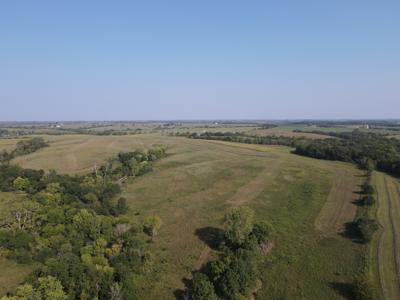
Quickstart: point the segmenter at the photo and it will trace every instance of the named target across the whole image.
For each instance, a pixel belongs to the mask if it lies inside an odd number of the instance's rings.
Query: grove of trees
[[[245,299],[251,294],[255,287],[259,274],[259,268],[262,261],[262,246],[269,241],[271,230],[271,226],[267,223],[254,223],[254,211],[246,207],[240,207],[232,210],[225,215],[224,224],[224,237],[220,246],[219,259],[210,262],[200,271],[195,273],[193,277],[190,293],[190,297],[194,300],[225,299]]]
[[[119,154],[112,162],[112,167],[104,166],[91,174],[83,176],[60,175],[53,171],[46,173],[41,170],[30,170],[6,163],[0,165],[0,191],[18,191],[26,194],[26,199],[18,206],[14,207],[0,217],[0,247],[2,255],[21,263],[33,262],[38,266],[25,283],[16,288],[15,294],[2,298],[2,300],[14,300],[41,299],[50,300],[137,299],[134,279],[152,269],[153,258],[141,233],[146,232],[153,237],[161,225],[160,217],[154,216],[147,222],[123,216],[128,210],[126,198],[118,197],[121,189],[117,179],[123,176],[138,176],[150,170],[153,161],[165,155],[165,147],[157,146],[147,151],[137,151]]]

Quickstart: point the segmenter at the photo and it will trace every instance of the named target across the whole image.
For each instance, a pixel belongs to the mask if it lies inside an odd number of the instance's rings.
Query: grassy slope
[[[318,216],[338,178],[343,175],[343,169],[350,177],[358,172],[348,164],[315,160],[290,154],[288,148],[227,143],[148,135],[126,136],[94,136],[72,135],[68,136],[46,136],[52,146],[16,160],[25,167],[52,169],[65,173],[86,172],[95,163],[99,163],[121,150],[143,148],[158,143],[167,143],[169,156],[156,163],[154,171],[126,185],[124,195],[129,201],[132,216],[144,217],[154,214],[160,215],[163,221],[163,227],[151,245],[156,261],[156,270],[146,278],[136,283],[143,288],[139,294],[145,299],[173,299],[175,290],[185,287],[182,280],[189,275],[191,270],[213,257],[213,252],[207,249],[205,236],[220,226],[224,213],[233,206],[248,205],[257,210],[257,218],[270,220],[276,229],[275,246],[269,256],[263,272],[263,287],[258,294],[259,298],[299,298],[317,299],[323,297],[331,299],[342,298],[341,293],[345,292],[353,272],[360,263],[357,257],[362,248],[338,234],[335,230],[321,231],[316,228],[316,219],[325,220]],[[352,216],[341,212],[343,205],[326,207],[339,217],[333,222],[335,229]],[[344,197],[339,194],[332,197]],[[351,184],[345,188],[352,188]]]
[[[94,165],[102,164],[107,158],[115,156],[118,152],[143,148],[146,148],[157,142],[157,138],[153,138],[150,136],[144,135],[139,138],[135,136],[105,136],[83,135],[65,135],[61,136],[43,136],[51,145],[29,155],[17,157],[13,162],[17,163],[26,168],[42,168],[46,170],[55,169],[57,172],[71,174],[88,172],[93,169]]]
[[[13,150],[14,149],[16,144],[18,140],[16,139],[0,139],[0,152],[4,150],[9,151]]]
[[[155,171],[134,181],[135,183],[126,187],[124,195],[128,200],[132,209],[132,214],[139,214],[143,216],[156,214],[160,216],[164,223],[152,246],[157,262],[158,269],[149,276],[149,280],[138,284],[144,288],[142,297],[150,299],[172,299],[174,290],[184,287],[183,280],[200,261],[205,262],[213,252],[208,254],[204,236],[213,232],[212,227],[219,227],[222,218],[227,209],[237,205],[249,205],[257,211],[257,218],[271,221],[276,229],[275,247],[270,254],[262,275],[264,286],[257,296],[261,299],[276,298],[339,299],[346,293],[355,270],[361,263],[359,257],[363,248],[340,235],[337,231],[322,232],[316,229],[314,223],[331,190],[331,186],[342,173],[344,168],[351,177],[358,173],[351,165],[310,159],[293,155],[285,148],[191,140],[183,139],[174,147],[170,149],[170,156],[157,163]],[[332,207],[332,213],[339,215],[342,222],[350,221],[353,217],[340,212],[340,207]],[[352,202],[355,196],[350,192],[348,202]],[[347,188],[353,191],[357,187],[350,184]]]
[[[0,257],[0,296],[1,296],[12,290],[16,286],[23,281],[26,276],[30,274],[33,270],[33,265],[18,264],[15,262],[7,259],[3,257]],[[8,193],[0,192],[0,212],[10,209],[15,202],[19,201],[23,201],[23,196],[12,193]]]

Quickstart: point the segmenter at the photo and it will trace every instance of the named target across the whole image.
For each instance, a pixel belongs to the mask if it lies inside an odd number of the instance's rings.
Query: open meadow
[[[150,247],[155,259],[154,270],[134,283],[139,287],[138,297],[142,299],[174,299],[185,286],[185,279],[190,278],[191,272],[202,267],[205,263],[215,257],[215,242],[220,233],[223,216],[232,207],[247,206],[255,209],[257,220],[268,220],[273,226],[273,248],[267,253],[260,280],[262,284],[256,295],[256,299],[343,299],[349,295],[352,280],[362,265],[366,246],[352,241],[345,235],[345,224],[353,220],[357,212],[355,202],[362,178],[361,172],[352,165],[347,163],[318,160],[292,154],[289,148],[280,147],[219,142],[149,134],[129,136],[101,136],[79,135],[43,136],[51,145],[28,155],[18,157],[12,161],[26,168],[54,169],[60,172],[69,174],[90,172],[95,164],[100,164],[120,151],[143,149],[161,143],[168,147],[166,157],[155,163],[152,172],[124,183],[122,196],[126,198],[130,209],[128,216],[139,219],[154,215],[161,216],[162,225],[158,235],[153,238]],[[6,285],[0,276],[0,287]],[[14,284],[22,280],[16,277]]]

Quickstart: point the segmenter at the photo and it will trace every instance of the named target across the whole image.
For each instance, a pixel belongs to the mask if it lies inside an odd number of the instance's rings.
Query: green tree
[[[30,181],[26,178],[20,177],[19,175],[13,182],[13,186],[15,190],[23,191],[28,189],[30,185]]]
[[[192,281],[193,286],[191,294],[191,298],[194,300],[216,300],[218,299],[215,293],[214,287],[213,285],[205,274],[200,273],[196,273],[193,278],[193,283]]]
[[[31,284],[25,284],[18,286],[16,290],[16,295],[18,298],[18,299],[37,300],[41,300],[41,297],[40,292],[36,291]]]
[[[45,277],[40,277],[38,280],[38,287],[35,289],[32,285],[28,284],[21,285],[16,289],[16,293],[15,297],[2,298],[2,299],[13,300],[66,300],[67,297],[60,282],[53,276],[49,276]]]
[[[236,245],[240,245],[244,243],[253,229],[254,211],[247,207],[242,207],[233,209],[225,215],[224,227],[225,229],[225,237],[231,244]]]
[[[49,276],[45,277],[39,278],[39,286],[37,289],[38,291],[41,295],[43,300],[66,300],[67,298],[66,294],[64,293],[63,288],[61,284],[56,278],[51,276]]]

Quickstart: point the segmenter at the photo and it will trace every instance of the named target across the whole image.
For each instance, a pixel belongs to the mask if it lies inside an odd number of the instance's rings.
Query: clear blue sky
[[[217,119],[342,118],[400,118],[400,1],[337,0],[333,1],[237,1],[233,0],[169,1],[27,1],[4,0],[0,2],[0,120],[72,120]]]

